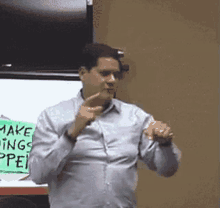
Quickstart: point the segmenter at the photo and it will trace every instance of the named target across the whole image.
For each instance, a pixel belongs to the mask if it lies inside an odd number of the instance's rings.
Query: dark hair
[[[12,196],[7,196],[9,197],[4,197],[0,198],[0,208],[37,208],[37,205],[30,200],[22,197]]]
[[[84,48],[82,52],[83,54],[83,66],[89,71],[92,69],[90,68],[97,66],[97,62],[100,57],[109,57],[113,58],[118,61],[120,70],[121,72],[123,71],[123,67],[121,62],[120,60],[120,56],[118,53],[118,49],[113,48],[105,44],[95,43],[91,43],[93,44],[87,44]]]

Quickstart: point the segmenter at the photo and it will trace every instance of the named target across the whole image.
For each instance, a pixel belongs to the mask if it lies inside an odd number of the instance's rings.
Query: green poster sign
[[[33,135],[35,130],[35,124],[23,122],[19,122],[4,120],[0,120],[0,174],[3,173],[28,173],[28,157],[31,150],[32,138]]]

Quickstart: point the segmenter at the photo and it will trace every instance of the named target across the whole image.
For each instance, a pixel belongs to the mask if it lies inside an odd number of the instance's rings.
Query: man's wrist
[[[168,141],[164,143],[159,143],[159,146],[166,147],[167,147],[171,146],[172,142],[173,141]]]
[[[72,135],[73,134],[69,133],[69,130],[66,130],[64,134],[65,137],[70,141],[74,143],[77,141],[77,137]]]

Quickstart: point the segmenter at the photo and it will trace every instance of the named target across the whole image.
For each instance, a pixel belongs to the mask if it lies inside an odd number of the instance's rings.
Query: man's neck
[[[104,111],[110,106],[111,100],[110,101],[108,100],[100,100],[102,99],[98,100],[95,104],[94,102],[94,106],[102,106],[103,107],[103,111]],[[81,91],[80,90],[82,98],[85,100],[87,97],[84,96],[84,93],[82,88]]]

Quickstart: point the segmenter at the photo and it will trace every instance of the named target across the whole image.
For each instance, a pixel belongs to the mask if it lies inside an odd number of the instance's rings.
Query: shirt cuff
[[[64,158],[68,155],[69,155],[72,150],[74,146],[74,143],[69,140],[67,139],[69,138],[65,138],[67,137],[63,134],[56,143],[54,148],[58,150],[60,155],[59,156],[60,158]]]
[[[173,144],[172,143],[171,141],[168,141],[164,143],[159,143],[159,146],[162,147],[169,147]]]

